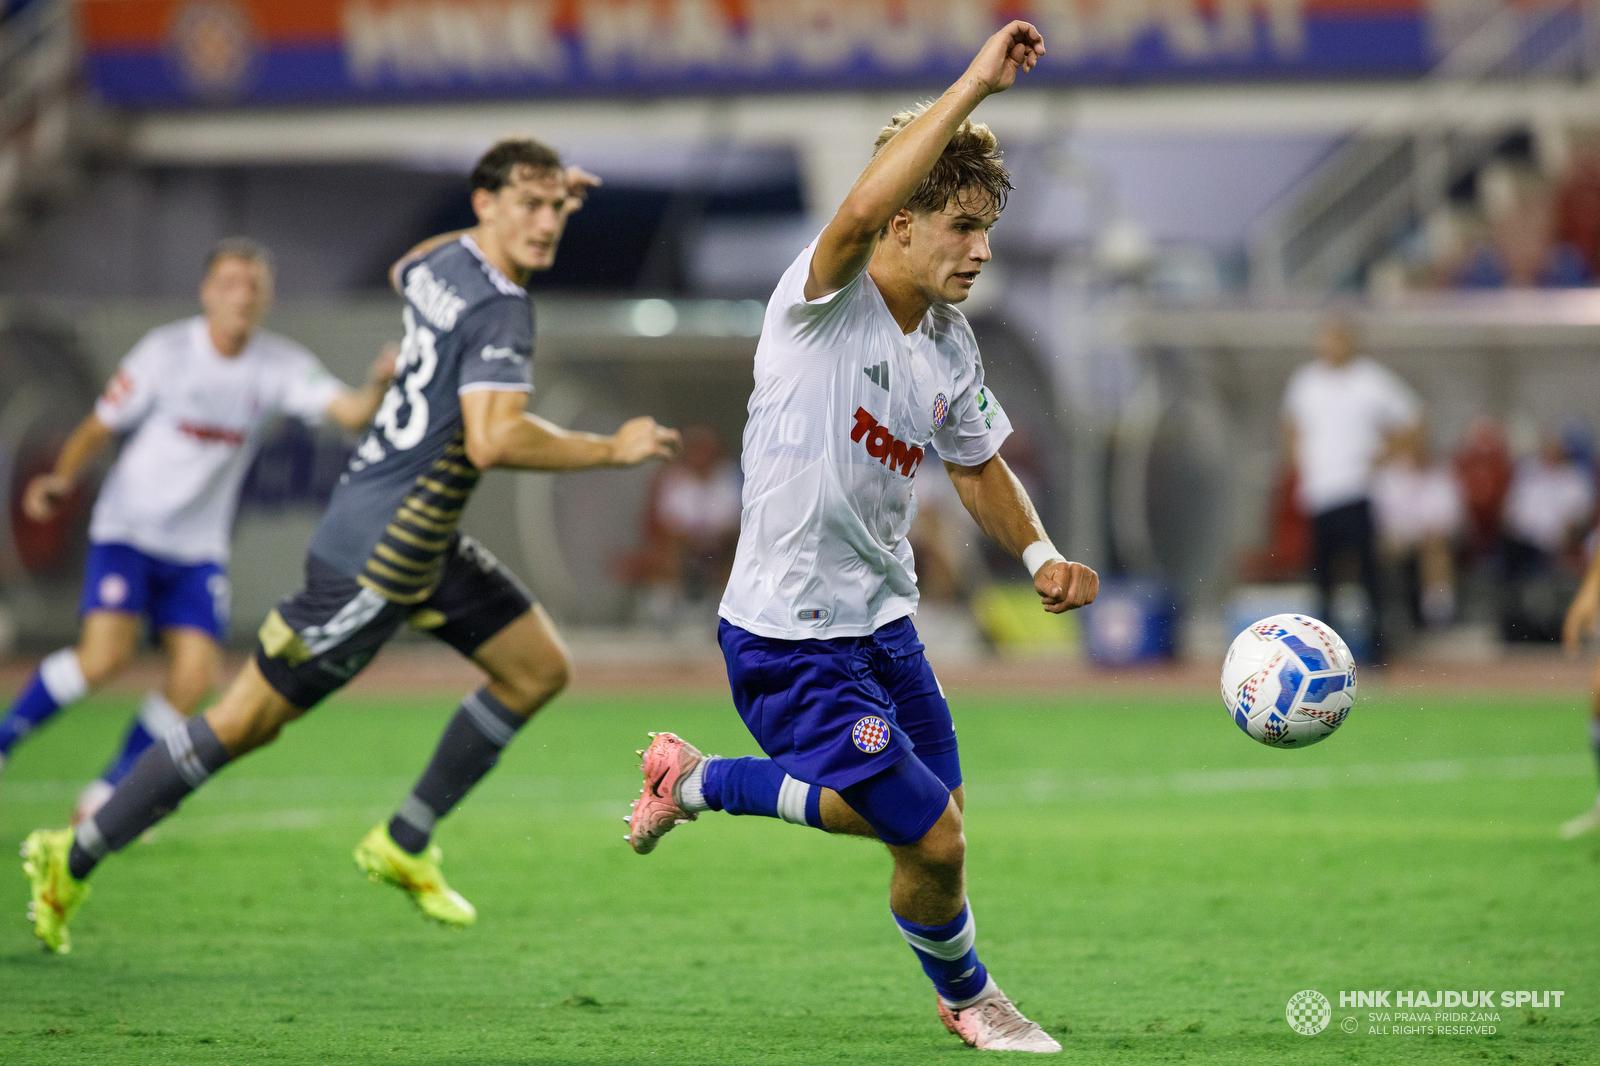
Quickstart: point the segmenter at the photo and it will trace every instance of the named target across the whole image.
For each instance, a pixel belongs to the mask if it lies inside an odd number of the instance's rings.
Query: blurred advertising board
[[[420,100],[807,91],[941,86],[957,76],[983,40],[1010,17],[1028,18],[1044,33],[1050,53],[1029,80],[1030,85],[1116,84],[1158,81],[1410,77],[1426,72],[1437,56],[1431,27],[1442,0],[326,0],[78,0],[88,80],[109,104],[134,108],[371,103]]]

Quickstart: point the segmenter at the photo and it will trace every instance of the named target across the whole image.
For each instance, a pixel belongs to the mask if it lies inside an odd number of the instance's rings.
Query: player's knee
[[[569,685],[571,674],[571,660],[565,649],[558,649],[541,663],[541,689],[547,694],[545,698],[552,697],[565,689]]]
[[[127,667],[133,658],[133,647],[81,645],[76,650],[79,665],[86,683],[92,689],[97,687]]]
[[[563,649],[553,649],[548,653],[530,660],[508,676],[497,678],[507,697],[505,701],[516,710],[530,714],[563,690],[569,684],[571,667],[569,658]]]
[[[164,688],[163,695],[171,706],[186,716],[191,716],[209,691],[215,687],[215,678],[210,672],[204,673],[175,673]]]
[[[301,711],[279,700],[248,702],[226,698],[206,712],[206,720],[230,754],[235,757],[276,740],[284,725],[300,715]]]
[[[965,840],[960,813],[952,806],[916,844],[917,860],[923,865],[934,870],[958,871],[964,868],[965,854]]]

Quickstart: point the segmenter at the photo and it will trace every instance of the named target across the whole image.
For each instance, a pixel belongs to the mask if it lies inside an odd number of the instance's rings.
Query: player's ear
[[[902,209],[891,219],[888,228],[889,235],[903,248],[909,245],[911,237],[911,229],[914,219],[909,209]]]
[[[485,188],[477,188],[472,191],[471,202],[474,212],[479,221],[484,221],[493,211],[496,194]]]

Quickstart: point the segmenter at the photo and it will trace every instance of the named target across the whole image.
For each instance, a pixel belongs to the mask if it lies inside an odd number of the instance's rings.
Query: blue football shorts
[[[225,569],[215,562],[188,564],[159,558],[127,544],[103,543],[90,545],[79,611],[81,616],[93,611],[116,611],[148,616],[153,632],[175,627],[187,627],[201,630],[220,642],[225,638],[230,614],[230,588]]]
[[[875,829],[886,844],[901,845],[919,841],[938,820],[961,781],[958,746],[950,710],[909,618],[900,618],[866,637],[791,641],[758,636],[723,620],[718,629],[735,706],[762,750],[792,778],[834,789]]]

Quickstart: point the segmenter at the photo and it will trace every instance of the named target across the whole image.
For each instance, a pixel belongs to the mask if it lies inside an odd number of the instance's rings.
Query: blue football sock
[[[113,786],[119,784],[132,769],[137,760],[149,746],[175,728],[181,728],[187,719],[158,692],[148,692],[141,706],[139,713],[129,728],[119,752],[100,775],[100,779]]]
[[[0,725],[0,757],[7,756],[18,742],[50,719],[63,707],[83,697],[88,689],[74,649],[60,649],[45,658],[16,698]]]
[[[952,1009],[963,1009],[983,995],[988,983],[988,973],[975,951],[975,924],[969,905],[964,904],[961,912],[949,922],[939,926],[923,926],[896,915],[895,921],[945,1004]]]
[[[723,810],[733,815],[754,815],[779,818],[792,823],[822,828],[820,812],[821,788],[789,777],[773,760],[753,757],[729,758],[711,757],[684,783],[683,796],[693,809]],[[696,786],[704,806],[694,802]]]

